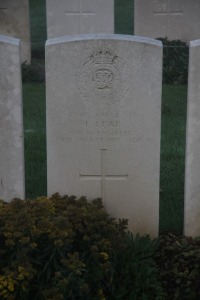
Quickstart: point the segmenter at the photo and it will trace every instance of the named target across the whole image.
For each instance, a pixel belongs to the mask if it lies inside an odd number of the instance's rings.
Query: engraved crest
[[[108,106],[119,102],[123,100],[128,89],[127,85],[126,76],[126,66],[125,62],[110,49],[106,47],[99,47],[92,52],[92,54],[83,61],[79,70],[79,89],[82,99],[93,104],[100,106]]]

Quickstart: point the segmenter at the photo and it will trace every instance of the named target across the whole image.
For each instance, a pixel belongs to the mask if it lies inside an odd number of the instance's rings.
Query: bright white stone
[[[200,197],[199,199],[200,191],[200,162],[199,158],[200,152],[200,89],[200,40],[190,42],[189,76],[188,87],[188,99],[187,122],[186,151],[186,159],[185,182],[185,209],[184,232],[186,235],[195,236],[200,235]]]
[[[160,150],[160,131],[162,64],[162,46],[160,42],[150,39],[119,35],[83,35],[81,36],[59,38],[47,41],[46,48],[46,93],[47,115],[47,138],[48,194],[59,192],[63,194],[86,195],[90,200],[98,197],[102,197],[107,210],[116,218],[129,218],[129,227],[133,232],[148,233],[155,237],[158,233],[159,219],[159,172]]]
[[[179,39],[188,42],[192,40],[196,39],[200,37],[200,0],[135,0],[134,21],[134,31],[135,35],[139,35],[153,38],[164,37],[162,38],[168,37],[168,39],[173,40]]]
[[[21,41],[21,61],[23,62],[25,61],[30,62],[31,56],[30,35],[29,12],[29,1],[27,0],[0,0],[0,35],[3,35],[20,39]]]
[[[23,135],[22,100],[21,73],[21,68],[19,46],[19,40],[8,37],[0,36],[0,66],[1,64],[0,73],[0,198],[6,201],[10,201],[13,198],[17,197],[24,198],[24,158]]]
[[[114,0],[61,0],[57,1],[53,0],[46,0],[47,14],[47,32],[48,38],[53,38],[61,36],[69,35],[99,33],[114,33]]]

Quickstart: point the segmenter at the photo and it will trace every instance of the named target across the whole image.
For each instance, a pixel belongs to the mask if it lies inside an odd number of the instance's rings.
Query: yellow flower
[[[24,267],[20,266],[18,266],[18,272],[20,273],[24,271]]]
[[[14,284],[10,282],[8,285],[8,290],[11,292],[15,291],[14,290]]]
[[[62,240],[60,239],[54,241],[54,246],[58,247],[62,247],[64,244]]]
[[[108,260],[109,257],[107,253],[103,252],[101,252],[100,255],[103,260]]]
[[[19,274],[17,277],[18,280],[22,281],[24,279],[24,275],[23,274]]]

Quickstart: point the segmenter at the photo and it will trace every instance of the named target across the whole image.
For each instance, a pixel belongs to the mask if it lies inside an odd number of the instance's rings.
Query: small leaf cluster
[[[30,65],[26,62],[22,63],[22,79],[23,83],[31,82],[42,83],[45,81],[45,68],[44,59],[33,59]]]
[[[160,237],[160,243],[155,255],[156,264],[157,264],[159,271],[160,282],[161,282],[168,299],[185,300],[183,299],[192,300],[200,299],[200,238],[194,238],[174,234],[170,233]]]
[[[113,267],[112,262],[114,249],[120,248],[124,241],[127,224],[127,220],[121,220],[118,222],[110,216],[104,209],[101,200],[97,199],[90,203],[83,197],[77,199],[73,196],[70,197],[66,196],[62,197],[56,194],[49,198],[41,197],[35,200],[23,200],[15,199],[8,203],[1,201],[0,206],[0,241],[1,245],[0,254],[0,299],[41,299],[51,300],[76,299],[96,299],[103,300],[111,286],[113,277]]]
[[[160,41],[162,41],[164,47],[163,50],[163,83],[166,84],[183,85],[187,84],[188,76],[188,70],[189,52],[189,48],[186,43],[180,40],[169,40],[166,38],[159,38]]]
[[[112,300],[122,300],[126,299],[135,300],[139,299],[144,300],[158,300],[165,299],[161,283],[159,281],[159,274],[154,260],[154,256],[159,243],[159,239],[151,239],[149,235],[141,236],[137,235],[134,237],[132,233],[128,233],[124,244],[124,248],[120,256],[118,255],[116,260],[115,269],[114,286],[115,294]]]

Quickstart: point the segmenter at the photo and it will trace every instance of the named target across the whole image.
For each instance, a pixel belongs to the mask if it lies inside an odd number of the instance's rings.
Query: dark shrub
[[[187,84],[188,76],[188,68],[189,52],[189,48],[186,43],[180,40],[172,40],[170,41],[166,38],[158,38],[158,40],[162,41],[163,45],[163,83],[166,84],[173,84],[177,85],[182,84]]]
[[[109,297],[108,299],[119,300],[139,300],[137,299],[146,300],[158,300],[165,299],[161,284],[159,281],[159,274],[153,258],[159,243],[158,239],[151,240],[148,235],[144,236],[135,235],[135,237],[130,233],[129,233],[124,244],[123,249],[120,254],[118,253],[115,264],[114,272],[113,289],[113,297]]]
[[[161,237],[160,244],[157,250],[155,257],[157,265],[159,269],[160,277],[160,283],[161,281],[167,296],[166,300],[167,299],[188,300],[195,300],[200,299],[200,239],[198,238],[194,239],[189,237],[171,234],[166,234]]]
[[[97,199],[90,203],[83,197],[77,200],[74,196],[60,196],[56,194],[49,198],[41,197],[35,200],[23,201],[15,198],[11,203],[0,202],[0,299],[33,300],[113,300],[121,299],[132,300],[136,299],[147,300],[162,299],[162,290],[158,280],[156,267],[153,258],[157,245],[157,240],[151,240],[148,236],[142,237],[137,236],[134,238],[132,234],[124,232],[127,227],[127,220],[115,221],[103,208],[101,200]]]
[[[24,83],[27,82],[44,82],[45,80],[45,65],[44,60],[32,60],[31,64],[23,63],[22,66],[22,80]]]
[[[0,241],[1,245],[0,260],[0,299],[50,299],[54,300],[59,299],[93,299],[105,299],[104,296],[110,288],[112,283],[112,262],[113,250],[121,246],[124,240],[127,221],[124,220],[117,222],[107,214],[102,205],[101,200],[98,199],[89,204],[85,198],[76,199],[68,196],[60,197],[57,193],[48,199],[44,197],[35,200],[25,201],[16,199],[9,203],[1,202],[0,211]]]

